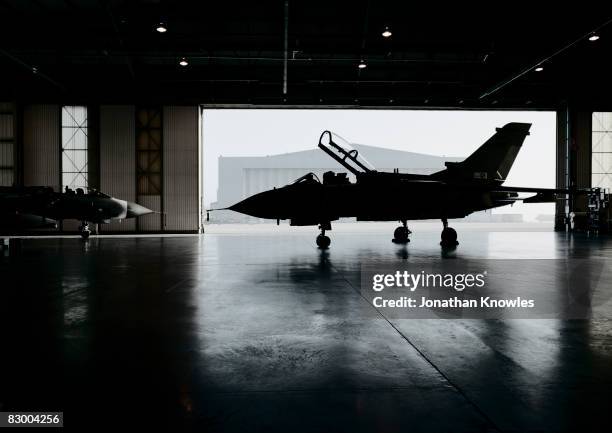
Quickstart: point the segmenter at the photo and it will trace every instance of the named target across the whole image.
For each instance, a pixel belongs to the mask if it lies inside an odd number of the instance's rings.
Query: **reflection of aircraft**
[[[58,220],[73,219],[81,221],[79,230],[83,238],[88,238],[90,233],[88,223],[108,223],[112,220],[118,220],[140,216],[153,213],[153,211],[135,203],[113,198],[92,189],[87,194],[79,187],[75,192],[67,187],[65,193],[55,193],[51,187],[0,187],[0,230],[12,230],[47,227],[54,227]]]
[[[508,187],[502,186],[532,124],[524,123],[509,123],[501,128],[478,149],[462,162],[447,162],[444,170],[428,175],[382,172],[378,172],[340,137],[328,131],[323,132],[319,140],[319,147],[357,177],[356,182],[351,184],[346,173],[325,172],[322,182],[311,172],[296,180],[293,184],[256,194],[230,207],[229,209],[259,218],[278,219],[290,219],[290,225],[319,225],[321,233],[317,238],[317,246],[324,248],[329,246],[330,240],[325,234],[325,230],[331,230],[331,222],[342,217],[357,217],[357,221],[399,221],[403,224],[395,230],[393,241],[399,243],[407,243],[410,232],[406,220],[441,219],[443,224],[441,242],[442,246],[457,245],[457,232],[448,225],[447,219],[464,217],[473,212],[503,206],[521,200],[530,203],[555,201],[555,194],[568,194],[569,190]],[[526,198],[520,198],[519,193],[536,194]]]

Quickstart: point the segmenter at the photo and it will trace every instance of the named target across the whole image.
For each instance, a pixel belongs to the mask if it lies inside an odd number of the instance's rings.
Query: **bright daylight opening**
[[[347,172],[347,170],[317,147],[322,131],[329,130],[341,137],[378,171],[398,171],[402,173],[429,174],[444,169],[446,161],[461,161],[473,152],[495,133],[495,129],[511,122],[531,123],[530,135],[526,139],[503,185],[536,188],[555,188],[555,154],[556,116],[554,112],[539,111],[369,110],[239,109],[203,109],[203,204],[206,209],[228,207],[256,193],[285,185],[310,172],[321,178],[325,171]],[[525,204],[518,202],[512,205],[472,214],[463,221],[532,225],[553,229],[554,203]],[[209,224],[212,231],[217,224],[276,222],[246,216],[230,211],[222,211],[213,213]],[[355,219],[347,218],[338,223],[352,223]],[[398,197],[399,200],[411,200],[411,197]]]

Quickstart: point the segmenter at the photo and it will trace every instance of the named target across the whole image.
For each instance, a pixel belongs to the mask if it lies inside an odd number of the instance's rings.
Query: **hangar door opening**
[[[319,137],[324,130],[330,130],[344,138],[379,171],[392,171],[396,169],[403,173],[429,174],[444,169],[446,161],[461,161],[473,152],[495,133],[495,129],[511,122],[531,123],[530,135],[526,139],[503,185],[536,188],[555,188],[555,160],[556,112],[538,111],[468,111],[446,110],[246,109],[202,109],[203,168],[202,185],[204,209],[228,207],[256,193],[285,185],[310,172],[321,178],[325,171],[347,172],[344,168],[317,147]],[[532,228],[552,231],[554,219],[554,203],[542,203],[526,204],[518,203],[472,214],[462,220],[467,223],[487,223],[504,225],[504,230]],[[273,220],[263,220],[228,211],[212,212],[207,231],[211,232],[223,225],[277,223]],[[351,224],[356,220],[348,218],[337,222]]]

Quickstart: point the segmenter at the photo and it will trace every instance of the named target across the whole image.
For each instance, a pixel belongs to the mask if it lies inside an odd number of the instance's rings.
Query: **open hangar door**
[[[483,144],[500,127],[511,122],[523,122],[532,124],[530,132],[519,153],[504,185],[522,187],[555,188],[556,148],[556,113],[551,111],[401,110],[335,109],[217,109],[204,107],[202,111],[203,173],[203,209],[226,208],[256,193],[283,186],[312,171],[321,179],[325,171],[347,171],[316,147],[323,130],[330,130],[346,139],[378,170],[391,172],[396,169],[403,173],[428,174],[444,169],[445,161],[461,161]],[[526,204],[518,203],[472,214],[463,220],[474,224],[491,223],[493,229],[516,230],[552,230],[555,210],[554,203],[538,203]],[[207,231],[214,232],[224,224],[277,222],[245,216],[231,211],[212,212]],[[342,222],[351,223],[355,219],[343,219]],[[411,201],[410,196],[397,199]],[[224,225],[223,230],[231,229]]]

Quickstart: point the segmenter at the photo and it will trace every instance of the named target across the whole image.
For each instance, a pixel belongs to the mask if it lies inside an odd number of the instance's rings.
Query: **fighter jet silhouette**
[[[89,223],[109,223],[113,220],[120,220],[146,215],[155,212],[138,204],[109,196],[91,188],[87,193],[81,188],[74,190],[67,187],[63,193],[56,193],[51,187],[39,186],[32,187],[0,187],[0,231],[8,230],[12,231],[25,229],[49,227],[57,226],[57,221],[69,219],[80,220],[79,231],[84,240],[88,238],[90,234]]]
[[[464,217],[474,212],[511,204],[520,200],[529,203],[554,202],[558,194],[568,194],[570,190],[514,187],[502,186],[531,127],[530,123],[509,123],[502,127],[471,155],[461,162],[446,162],[444,170],[428,175],[376,171],[364,158],[343,139],[330,131],[325,131],[320,135],[318,147],[356,176],[356,182],[351,182],[346,173],[325,172],[321,181],[312,173],[306,174],[289,185],[256,194],[228,208],[234,211],[255,217],[280,220],[289,219],[292,226],[318,225],[321,232],[315,241],[320,248],[328,248],[331,241],[325,234],[331,227],[331,222],[343,217],[356,217],[358,221],[399,221],[402,225],[395,230],[393,240],[397,243],[409,243],[408,220],[441,219],[443,226],[441,237],[441,246],[453,246],[458,244],[456,231],[448,225],[448,219]],[[526,198],[519,197],[519,193],[536,194]]]

